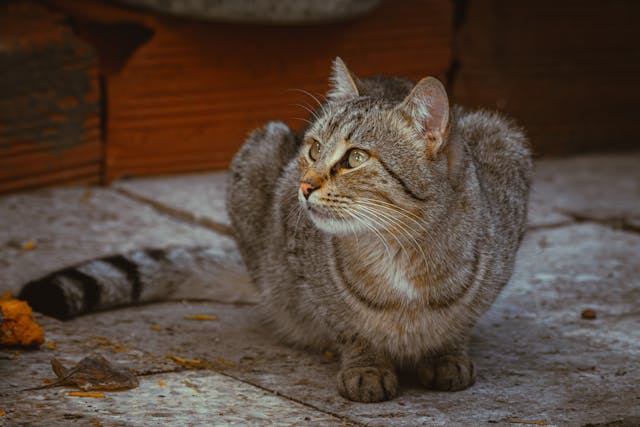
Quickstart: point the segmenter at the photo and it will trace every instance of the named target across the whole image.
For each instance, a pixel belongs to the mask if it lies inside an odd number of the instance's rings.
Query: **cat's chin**
[[[329,234],[340,235],[352,234],[360,231],[361,226],[355,222],[350,220],[340,219],[327,215],[316,209],[310,209],[306,212],[315,226],[322,231]]]

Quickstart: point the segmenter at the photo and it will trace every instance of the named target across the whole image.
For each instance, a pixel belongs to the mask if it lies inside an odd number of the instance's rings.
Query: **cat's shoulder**
[[[464,140],[475,158],[482,163],[507,165],[515,164],[520,168],[530,169],[531,165],[531,152],[528,139],[522,128],[513,120],[498,112],[483,110],[476,110],[470,111],[455,105],[452,112],[455,119],[457,136]]]

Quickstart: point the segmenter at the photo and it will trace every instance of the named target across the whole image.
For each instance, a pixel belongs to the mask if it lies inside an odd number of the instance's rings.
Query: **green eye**
[[[309,156],[311,160],[316,161],[318,158],[320,154],[320,147],[321,149],[320,143],[316,140],[314,140],[309,150]]]
[[[347,164],[349,168],[354,168],[362,164],[367,161],[370,157],[368,153],[362,150],[358,149],[353,149],[349,154]]]

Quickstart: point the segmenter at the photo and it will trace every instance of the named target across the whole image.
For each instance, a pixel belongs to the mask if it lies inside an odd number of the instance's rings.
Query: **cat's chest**
[[[368,246],[362,243],[356,248],[352,248],[353,252],[349,255],[351,271],[350,275],[354,283],[363,294],[388,306],[401,305],[419,298],[421,290],[416,285],[415,280],[417,264],[406,251],[400,249],[396,250],[391,246],[383,250],[377,249],[373,246]]]
[[[377,241],[372,241],[361,238],[357,241],[335,241],[334,250],[330,255],[327,262],[334,274],[333,278],[335,285],[345,290],[345,295],[349,295],[348,302],[353,308],[363,308],[390,312],[398,310],[404,310],[415,303],[420,303],[425,297],[424,293],[428,290],[417,278],[425,275],[425,265],[424,258],[416,256],[400,246],[396,248],[387,242],[384,246]]]
[[[371,280],[376,282],[374,286],[387,288],[391,292],[404,299],[413,300],[419,296],[419,291],[411,279],[412,273],[412,269],[407,260],[403,259],[399,256],[395,258],[387,256],[368,264],[369,275],[371,276]]]

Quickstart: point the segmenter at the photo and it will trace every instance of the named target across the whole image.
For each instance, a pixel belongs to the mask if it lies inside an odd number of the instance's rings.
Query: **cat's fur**
[[[414,368],[425,387],[443,390],[460,390],[474,382],[474,368],[466,348],[471,328],[510,278],[517,249],[524,231],[532,161],[523,132],[498,114],[450,109],[444,87],[432,77],[415,84],[401,79],[358,79],[338,57],[333,66],[333,89],[300,139],[284,123],[272,122],[252,134],[232,161],[228,208],[239,247],[254,282],[261,288],[262,309],[276,333],[285,341],[302,347],[339,349],[343,363],[337,379],[339,393],[350,400],[369,402],[391,399],[397,394],[396,367]],[[365,150],[371,157],[355,169],[346,168],[345,158],[354,147]],[[308,151],[316,139],[322,147],[314,162]]]

